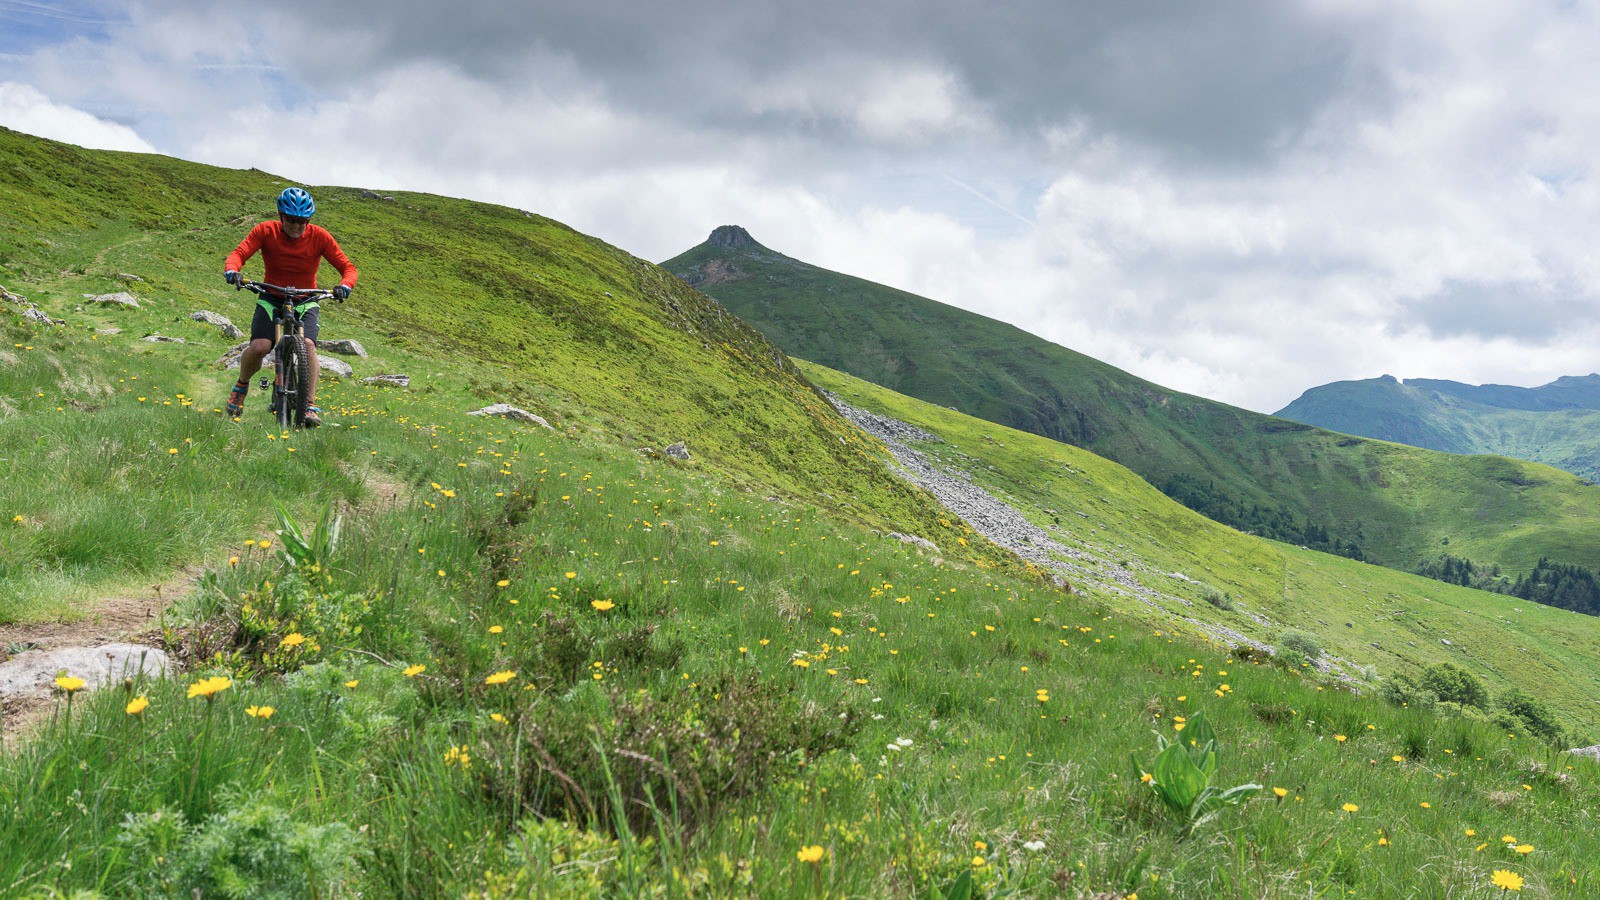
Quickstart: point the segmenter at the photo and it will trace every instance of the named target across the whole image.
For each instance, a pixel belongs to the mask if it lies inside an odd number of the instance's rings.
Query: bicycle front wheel
[[[277,421],[280,426],[286,428],[303,426],[309,403],[310,367],[309,355],[303,337],[296,335],[286,335],[280,340],[276,354],[278,363],[281,392],[278,398]]]

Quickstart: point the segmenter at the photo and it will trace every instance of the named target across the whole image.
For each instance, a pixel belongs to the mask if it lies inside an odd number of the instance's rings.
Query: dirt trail
[[[82,618],[71,621],[0,625],[0,663],[18,653],[33,650],[72,647],[93,647],[121,641],[155,645],[159,640],[160,617],[170,603],[192,589],[201,570],[193,568],[180,571],[146,589],[99,599]],[[50,715],[57,702],[54,696],[7,698],[0,709],[0,747],[9,748],[22,736]]]

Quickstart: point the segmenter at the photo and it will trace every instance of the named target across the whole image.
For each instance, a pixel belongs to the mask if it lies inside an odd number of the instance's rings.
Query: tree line
[[[1513,579],[1502,574],[1498,565],[1488,565],[1446,554],[1423,564],[1415,570],[1420,575],[1453,584],[1505,594],[1534,602],[1600,617],[1600,576],[1594,571],[1576,565],[1554,562],[1542,556],[1532,571]]]

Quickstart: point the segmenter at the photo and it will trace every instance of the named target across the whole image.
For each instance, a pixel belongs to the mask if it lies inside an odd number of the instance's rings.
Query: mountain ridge
[[[1131,467],[1161,490],[1222,522],[1274,537],[1410,569],[1440,553],[1440,546],[1515,570],[1529,570],[1542,555],[1600,569],[1600,542],[1579,523],[1594,505],[1593,493],[1571,474],[1505,458],[1444,456],[1356,437],[1174,391],[1009,325],[898,289],[817,267],[772,263],[782,253],[730,250],[705,241],[661,265],[709,294],[789,353],[938,405],[1082,447]],[[1463,514],[1462,491],[1471,495],[1471,513]]]
[[[1552,465],[1591,480],[1600,480],[1600,374],[1561,377],[1535,388],[1491,384],[1471,385],[1440,379],[1396,379],[1391,376],[1337,382],[1310,388],[1276,415],[1354,435],[1460,454],[1497,454]]]

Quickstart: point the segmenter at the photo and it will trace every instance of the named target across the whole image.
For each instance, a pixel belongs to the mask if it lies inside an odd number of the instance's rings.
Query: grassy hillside
[[[416,355],[393,358],[437,370],[431,392],[329,384],[324,406],[343,427],[278,434],[258,409],[238,425],[189,400],[214,348],[98,340],[68,303],[65,330],[0,318],[0,391],[11,411],[0,425],[12,461],[5,546],[46,566],[72,525],[86,544],[158,539],[217,508],[218,478],[260,478],[239,487],[288,497],[307,535],[327,502],[343,513],[342,538],[308,553],[254,510],[180,535],[205,572],[165,619],[161,639],[185,666],[180,676],[58,699],[55,715],[0,761],[0,894],[204,897],[273,890],[287,896],[957,896],[969,883],[986,896],[1255,897],[1288,893],[1489,896],[1501,882],[1551,896],[1600,891],[1600,837],[1575,827],[1600,800],[1600,766],[1490,725],[1382,703],[1310,677],[1233,659],[1215,646],[1118,610],[1119,598],[1087,584],[1067,595],[1028,577],[944,561],[820,511],[729,488],[727,477],[638,454],[602,434],[557,432],[465,417],[476,369]],[[1131,539],[1150,521],[1155,535],[1121,551],[1139,571],[1173,565],[1229,585],[1286,550],[1217,529],[1164,501],[1120,468],[1040,440],[1066,454],[1085,488],[1050,502],[1091,504],[1099,525]],[[1260,783],[1261,794],[1192,828],[1157,795],[1156,736],[1205,732],[1219,736],[1217,787]],[[51,478],[74,463],[125,481],[59,491]],[[131,493],[124,515],[102,520],[93,509]],[[58,452],[16,453],[26,434]],[[1020,454],[994,457],[997,470],[1028,464]],[[1026,436],[991,431],[1009,449]]]
[[[1289,628],[1311,632],[1343,673],[1372,690],[1394,675],[1418,676],[1427,666],[1447,662],[1472,672],[1495,692],[1533,686],[1581,733],[1600,733],[1600,619],[1248,536],[1198,515],[1166,498],[1128,469],[1083,450],[910,398],[832,370],[804,363],[811,380],[854,405],[907,422],[938,436],[942,442],[918,448],[962,471],[1072,547],[1088,551],[1098,561],[1096,574],[1079,584],[1113,583],[1126,574],[1148,589],[1138,597],[1113,592],[1107,604],[1121,614],[1198,633],[1213,625],[1275,647]],[[1231,600],[1224,610],[1206,600],[1220,590]]]
[[[469,385],[485,402],[508,401],[549,417],[554,424],[657,450],[682,439],[699,462],[751,484],[807,498],[875,524],[920,534],[939,529],[926,502],[883,473],[870,452],[796,372],[785,356],[748,326],[655,267],[548,219],[509,208],[416,194],[381,195],[349,188],[315,188],[319,223],[329,228],[364,273],[352,301],[325,311],[324,337],[361,337],[370,349],[424,354],[429,369],[413,373],[423,389],[445,372],[469,373]],[[137,319],[118,340],[129,341],[154,328],[201,342],[218,356],[233,343],[185,318],[196,309],[213,309],[248,329],[251,295],[230,290],[220,280],[221,261],[256,221],[274,214],[273,199],[287,183],[267,173],[219,169],[151,155],[90,151],[0,130],[0,282],[48,309],[76,309],[85,294],[130,289],[157,314]],[[196,364],[191,393],[201,404],[222,405],[226,377]],[[123,323],[124,316],[92,306],[84,315],[89,324]],[[260,278],[259,258],[245,272]]]
[[[1582,378],[1566,377],[1536,389],[1493,385],[1476,386],[1441,380],[1411,379],[1401,382],[1391,377],[1333,383],[1309,390],[1275,415],[1342,432],[1454,453],[1495,454],[1545,463],[1589,479],[1600,479],[1600,376],[1592,375]]]
[[[1451,547],[1451,552],[1522,572],[1543,556],[1592,568],[1600,565],[1600,507],[1595,490],[1572,475],[1535,464],[1490,457],[1462,458],[1343,435],[1177,393],[1002,323],[888,287],[811,266],[737,237],[703,244],[663,264],[760,329],[785,351],[938,405],[1082,447],[1127,465],[1154,485],[1232,524],[1331,546],[1356,543],[1370,560],[1406,569]]]
[[[709,338],[716,310],[683,320],[693,294],[649,293],[650,268],[542,220],[456,201],[416,197],[409,211],[328,188],[330,221],[372,280],[328,321],[374,353],[357,371],[408,371],[408,390],[330,381],[320,395],[331,425],[308,433],[270,429],[258,396],[241,423],[220,416],[219,339],[184,314],[217,298],[215,260],[248,218],[218,222],[190,190],[271,180],[146,157],[91,153],[6,136],[1,283],[66,323],[44,326],[0,305],[0,569],[6,634],[25,635],[28,621],[91,615],[105,593],[191,563],[200,573],[150,635],[176,656],[178,675],[57,697],[54,715],[0,755],[0,896],[798,897],[1435,895],[1489,897],[1512,883],[1532,894],[1586,896],[1600,891],[1600,836],[1581,826],[1600,801],[1600,766],[1494,724],[1382,703],[1310,674],[1239,659],[1088,582],[1069,594],[1012,563],[889,473],[880,447],[845,428],[827,407],[779,401],[818,396],[784,364]],[[1289,551],[1217,529],[1156,497],[1125,471],[1078,454],[1068,460],[1083,483],[1049,502],[1086,505],[1140,578],[1166,567],[1251,591],[1269,583],[1256,568]],[[753,426],[664,393],[645,404],[621,376],[668,370],[707,396],[744,394],[795,448],[676,461],[635,451],[696,427],[733,447]],[[1158,741],[1214,731],[1220,743],[1213,787],[1261,784],[1261,793],[1201,821],[1162,802],[1185,778],[1155,760]],[[504,388],[557,419],[556,431],[463,415]],[[517,325],[529,355],[507,365],[514,339],[495,331],[480,352],[457,304]],[[141,311],[82,307],[80,294],[115,284],[117,271],[136,275]],[[936,557],[879,532],[906,517],[947,550]],[[1309,594],[1373,569],[1303,576]],[[598,272],[638,265],[638,281],[599,288]],[[543,284],[551,302],[513,304],[507,291]],[[509,288],[475,279],[503,253]],[[191,343],[146,345],[137,338],[155,328]],[[1025,476],[1026,458],[997,457],[994,467]],[[596,330],[558,324],[570,306]],[[37,196],[11,183],[34,172]]]

